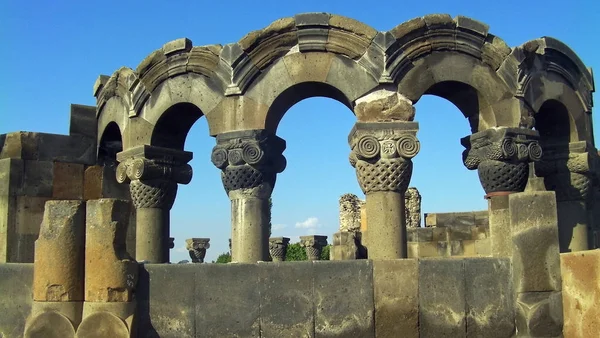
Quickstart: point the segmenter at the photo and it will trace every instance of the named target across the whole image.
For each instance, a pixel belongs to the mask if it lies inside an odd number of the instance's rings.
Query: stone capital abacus
[[[593,196],[593,187],[598,185],[598,170],[600,158],[596,149],[591,145],[584,141],[579,142],[571,142],[568,147],[561,145],[546,145],[542,161],[536,163],[535,170],[538,176],[543,177],[547,188],[556,192],[557,201],[572,201],[577,200],[589,202]]]
[[[221,177],[225,190],[232,199],[248,197],[269,198],[276,181],[276,175],[284,170],[286,166],[286,160],[282,153],[287,148],[284,140],[265,130],[244,130],[217,135],[217,144],[213,149],[211,156],[212,163],[222,171]]]
[[[206,254],[206,250],[210,247],[210,238],[191,238],[186,240],[186,248],[189,252],[190,257],[193,263],[203,263]]]
[[[273,261],[285,261],[286,259],[287,248],[290,240],[290,238],[284,237],[275,237],[269,239],[269,251]]]
[[[420,151],[420,144],[416,136],[418,122],[357,122],[349,135],[349,143],[352,150],[349,159],[352,166],[356,168],[357,177],[362,190],[365,194],[378,191],[391,191],[404,193],[408,187],[412,172],[412,159]]]
[[[308,260],[319,260],[322,252],[323,247],[327,245],[327,236],[317,235],[311,235],[309,236],[300,236],[300,245],[305,248]]]
[[[188,163],[192,158],[193,153],[145,145],[121,152],[117,156],[119,163],[116,173],[118,183],[129,183],[132,200],[136,208],[157,208],[170,210],[174,202],[177,190],[177,184],[188,184],[192,177],[192,169]]]
[[[461,139],[461,144],[466,148],[463,154],[463,161],[466,167],[471,170],[477,169],[482,186],[487,194],[515,192],[520,192],[524,190],[529,176],[529,163],[539,161],[542,157],[542,148],[538,141],[539,135],[537,131],[523,128],[492,128],[471,135]]]

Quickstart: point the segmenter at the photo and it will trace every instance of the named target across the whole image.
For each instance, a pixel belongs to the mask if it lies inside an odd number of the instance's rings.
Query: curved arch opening
[[[99,165],[105,166],[112,167],[116,168],[117,165],[116,154],[123,150],[123,143],[121,130],[116,122],[110,122],[106,127],[101,138],[99,143],[98,148],[97,160]]]
[[[201,110],[194,104],[185,102],[175,104],[168,108],[161,116],[158,120],[152,134],[151,141],[151,145],[162,147],[183,150],[185,145],[186,140],[188,133],[194,124],[203,114]]]
[[[265,125],[268,130],[276,131],[284,115],[289,111],[291,107],[308,98],[319,97],[330,98],[343,104],[353,113],[352,104],[348,98],[338,89],[326,83],[314,82],[305,82],[294,85],[282,92],[273,102],[268,110]]]
[[[572,128],[571,119],[568,110],[564,104],[556,100],[547,100],[542,105],[539,110],[535,115],[535,125],[534,129],[539,132],[542,144],[554,146],[564,146],[568,148],[568,145],[571,140]]]

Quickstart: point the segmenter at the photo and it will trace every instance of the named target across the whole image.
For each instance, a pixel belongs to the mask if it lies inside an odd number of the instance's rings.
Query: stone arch
[[[515,104],[513,98],[515,90],[503,77],[499,70],[511,51],[504,41],[488,32],[489,27],[485,24],[466,17],[458,16],[453,19],[448,14],[436,14],[413,19],[397,26],[387,33],[388,42],[386,67],[390,77],[398,86],[398,92],[415,103],[425,94],[431,94],[443,97],[454,103],[470,120],[472,131],[476,132],[498,126],[518,127],[520,123],[519,112],[509,108]]]
[[[516,96],[522,99],[531,110],[538,116],[542,112],[542,108],[547,106],[547,102],[559,102],[564,106],[570,117],[571,126],[569,142],[582,141],[593,143],[592,119],[590,115],[592,108],[593,77],[591,73],[573,51],[563,43],[550,37],[544,37],[539,39],[532,40],[514,49],[511,58],[519,62],[519,67],[515,71],[517,86]],[[546,114],[551,110],[544,109]]]
[[[150,138],[150,145],[155,146],[180,150],[184,150],[185,141],[190,130],[195,122],[203,116],[202,112],[198,107],[191,103],[181,102],[173,105],[164,111],[154,126]]]
[[[98,147],[98,152],[97,157],[99,165],[110,166],[116,167],[116,155],[123,150],[123,139],[121,130],[118,124],[114,121],[107,124],[99,138]]]

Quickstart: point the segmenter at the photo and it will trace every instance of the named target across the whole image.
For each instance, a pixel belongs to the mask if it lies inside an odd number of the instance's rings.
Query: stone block
[[[19,264],[0,264],[0,296],[0,310],[2,313],[0,316],[0,337],[13,338],[22,337],[24,330],[26,320],[31,311],[32,301],[33,264],[17,263]]]
[[[98,121],[96,117],[96,107],[76,104],[71,104],[70,109],[70,122],[69,135],[78,135],[86,137],[93,139],[97,138],[98,125]]]
[[[419,254],[419,243],[409,242],[407,244],[407,250],[408,258],[416,258],[420,257]]]
[[[24,165],[23,160],[17,159],[8,158],[4,159],[0,159],[0,196],[15,196],[20,189],[22,184],[24,169]]]
[[[51,199],[48,197],[17,196],[17,208],[15,232],[21,234],[29,234],[33,235],[37,238],[43,218],[45,206],[46,202]],[[34,250],[32,246],[30,250]]]
[[[472,239],[477,240],[479,240],[484,239],[489,237],[489,227],[487,226],[475,226],[473,227],[472,228]]]
[[[27,160],[38,160],[38,144],[37,133],[27,132],[14,132],[11,133],[0,135],[0,158],[9,158]]]
[[[109,312],[101,311],[92,314],[83,319],[77,330],[75,337],[82,338],[99,338],[103,337],[120,338],[129,338],[131,337],[129,329],[124,321],[117,316]]]
[[[455,227],[459,228],[462,227],[466,227],[474,225],[475,219],[473,213],[469,212],[458,212],[454,213],[438,213],[436,219],[436,227]]]
[[[592,337],[600,332],[600,308],[598,305],[600,302],[600,250],[592,250],[584,252],[561,253],[562,293],[564,324],[563,332],[566,337]]]
[[[315,337],[374,337],[374,324],[373,274],[372,260],[357,260],[355,261],[314,261],[314,295]]]
[[[16,220],[17,196],[12,196],[0,195],[0,263],[10,262],[14,262],[15,256],[12,251],[15,251],[16,235],[14,231]]]
[[[130,205],[128,201],[112,199],[87,200],[86,207],[86,234],[85,257],[85,302],[128,302],[133,300],[133,290],[137,282],[138,268],[137,262],[129,256],[126,250],[126,237],[130,214]]]
[[[46,161],[34,161],[26,160],[24,163],[24,174],[21,189],[19,189],[18,195],[42,197],[52,197],[53,187],[53,170],[54,166],[52,162]]]
[[[452,241],[450,241],[450,256],[463,256],[464,254],[464,249],[462,241],[454,240]]]
[[[440,257],[445,255],[445,251],[444,254],[440,254],[440,250],[438,246],[439,242],[419,242],[418,245],[418,257]]]
[[[94,139],[79,135],[74,135],[70,136],[50,134],[44,134],[40,133],[37,137],[39,138],[39,161],[56,161],[92,165],[96,164],[96,139]]]
[[[205,287],[201,284],[196,284],[200,264],[145,264],[140,267],[139,280],[136,292],[138,310],[137,315],[139,336],[148,337],[195,338],[196,334],[195,320],[196,316],[195,309],[196,305],[196,287]],[[228,293],[233,293],[236,289],[230,289]]]
[[[515,329],[514,296],[511,275],[511,263],[509,258],[470,258],[465,260],[465,279],[466,289],[467,337],[505,338],[513,336]]]
[[[417,233],[417,241],[420,242],[426,242],[433,241],[433,234],[434,232],[432,228],[415,228]]]
[[[48,201],[44,212],[39,237],[35,244],[35,259],[33,289],[33,297],[34,301],[61,302],[84,301],[84,273],[85,217],[85,204],[81,201]]]
[[[462,255],[465,257],[472,257],[477,255],[475,245],[475,241],[473,240],[467,240],[460,242],[462,243],[463,253]]]
[[[86,200],[94,199],[98,199],[102,198],[102,183],[103,167],[98,165],[86,167],[84,171],[83,190],[83,199]]]
[[[248,264],[234,263],[232,264],[195,264],[200,266],[195,281],[195,319],[196,331],[206,337],[260,337],[260,298],[258,281],[257,264]]]
[[[435,213],[425,213],[424,216],[425,222],[425,227],[436,227],[437,225],[437,218]]]
[[[430,229],[432,229],[432,241],[447,241],[448,239],[448,228],[444,227],[435,227]]]
[[[417,228],[407,228],[406,230],[407,242],[418,242],[418,235]]]
[[[562,297],[561,292],[550,291],[548,292],[527,292],[518,294],[517,298],[516,315],[516,325],[520,336],[527,337],[561,337],[563,332],[563,316]]]
[[[419,305],[418,292],[419,276],[418,259],[403,259],[401,260],[381,260],[373,261],[373,279],[375,310],[375,337],[397,337],[401,331],[403,337],[419,337],[418,311]]]
[[[54,169],[53,190],[52,197],[55,199],[83,199],[84,169],[84,165],[82,164],[61,162],[54,162]]]
[[[475,240],[475,250],[477,255],[480,256],[491,256],[492,254],[490,240],[488,239],[484,239],[482,240]]]
[[[419,259],[419,283],[418,287],[419,301],[419,314],[420,336],[425,337],[466,337],[466,292],[464,263],[463,259],[450,260],[446,259]]]
[[[519,293],[526,292],[557,291],[561,290],[560,262],[558,238],[558,229],[555,197],[554,192],[528,192],[524,193],[517,193],[509,195],[509,209],[513,248],[513,273],[515,290]]]
[[[284,262],[264,263],[258,263],[260,306],[260,326],[261,336],[268,337],[314,337],[313,288],[313,263],[307,261],[288,263]]]
[[[46,311],[48,312],[43,312],[34,317],[28,322],[25,330],[24,337],[29,338],[53,337],[70,338],[75,337],[76,330],[72,323],[66,316],[54,311]],[[89,338],[93,336],[85,336]]]
[[[457,226],[449,226],[448,229],[448,237],[450,241],[457,240],[461,241],[464,240],[472,240],[473,238],[473,232],[474,226],[468,225],[459,225]]]

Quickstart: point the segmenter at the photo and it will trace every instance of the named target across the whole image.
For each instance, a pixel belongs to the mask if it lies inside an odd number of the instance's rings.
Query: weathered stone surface
[[[103,338],[107,337],[122,338],[126,338],[130,337],[129,329],[122,319],[109,312],[97,312],[85,318],[79,326],[77,330],[76,337],[87,338]]]
[[[314,261],[314,281],[315,337],[374,337],[374,302],[372,288],[373,288],[372,261],[366,260],[359,260],[355,261]]]
[[[382,89],[369,94],[356,100],[356,105],[354,110],[357,117],[361,122],[373,122],[396,121],[411,121],[414,119],[415,109],[412,105],[412,102],[395,91]]]
[[[0,196],[15,196],[20,191],[20,187],[22,184],[24,169],[24,161],[20,159],[7,158],[3,159],[0,159]]]
[[[262,263],[258,265],[259,274],[260,314],[260,329],[262,337],[315,337],[313,305],[314,298],[313,291],[313,262],[295,262],[293,263]]]
[[[35,243],[35,258],[33,288],[33,299],[37,301],[53,301],[58,302],[83,301],[84,297],[83,281],[84,277],[85,215],[85,204],[81,201],[47,201],[38,239]]]
[[[513,271],[514,285],[516,292],[561,291],[560,261],[558,238],[558,230],[556,208],[556,200],[553,192],[523,192],[509,195],[509,210],[513,247]]]
[[[558,337],[562,336],[563,326],[563,314],[562,297],[561,292],[549,291],[547,292],[526,292],[518,294],[517,298],[516,317],[516,324],[519,334],[523,336],[534,337]]]
[[[126,236],[130,213],[130,206],[128,201],[112,199],[89,200],[86,205],[86,235],[85,258],[85,301],[90,302],[127,302],[133,299],[133,290],[137,282],[138,268],[137,262],[130,257],[126,250]]]
[[[26,264],[20,263],[18,264],[0,264],[0,296],[0,311],[3,315],[0,315],[0,336],[8,338],[17,338],[23,336],[26,319],[30,315],[32,303],[33,264]]]
[[[418,288],[419,300],[419,316],[420,336],[425,337],[466,337],[466,308],[466,293],[464,260],[430,259],[420,259],[419,264],[419,284]]]
[[[600,304],[600,250],[592,250],[584,252],[566,253],[561,253],[562,289],[562,294],[564,321],[564,327],[563,332],[566,337],[592,337],[600,331],[600,309],[597,304]]]
[[[57,312],[49,311],[40,314],[31,320],[25,330],[24,338],[68,338],[75,337],[75,329],[68,318]]]
[[[419,297],[418,299],[419,274],[418,261],[415,259],[406,259],[402,260],[381,260],[373,261],[373,279],[375,310],[375,337],[395,337],[401,332],[403,337],[419,337]]]
[[[257,291],[259,287],[258,283],[257,264],[195,264],[201,267],[197,273],[195,286],[195,318],[196,332],[208,337],[260,337],[260,295]]]
[[[204,258],[206,254],[206,250],[210,247],[210,238],[191,238],[186,240],[186,249],[188,250],[193,263],[204,263]]]
[[[340,197],[339,203],[340,231],[345,232],[355,232],[360,231],[361,217],[361,206],[362,202],[356,195],[350,194],[345,194]]]
[[[26,160],[24,163],[24,171],[23,182],[19,194],[21,195],[43,197],[52,197],[53,187],[53,163],[46,161],[34,161]]]
[[[466,293],[466,313],[467,317],[466,330],[466,337],[478,337],[501,338],[510,337],[514,334],[515,328],[514,299],[511,275],[511,263],[509,258],[472,258],[464,260]]]
[[[26,263],[33,262],[34,258],[34,245],[40,231],[40,225],[42,222],[45,203],[51,198],[43,197],[18,196],[16,199],[16,214],[10,215],[15,221],[13,230],[14,232],[14,241],[11,245],[11,262],[21,262]]]
[[[96,163],[96,140],[84,136],[78,135],[69,136],[49,134],[38,134],[39,140],[39,161],[56,161],[92,165]]]
[[[413,187],[409,187],[405,194],[405,204],[406,216],[407,228],[417,228],[421,226],[421,196],[418,190]]]
[[[54,162],[53,174],[54,174],[52,189],[53,187],[52,197],[55,199],[83,199],[84,169],[84,165],[75,163]]]
[[[358,243],[357,233],[353,232],[338,232],[334,233],[332,246],[330,248],[330,260],[353,260],[359,258],[359,248]]]
[[[300,236],[300,245],[305,248],[308,260],[321,260],[321,254],[323,247],[327,245],[327,236],[317,235],[313,235],[309,236]]]
[[[70,104],[70,118],[69,135],[79,135],[93,139],[97,139],[98,126],[98,122],[96,116],[96,106],[90,106],[75,104]]]

